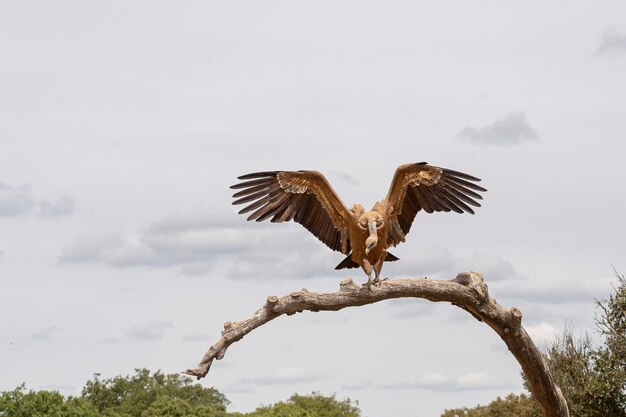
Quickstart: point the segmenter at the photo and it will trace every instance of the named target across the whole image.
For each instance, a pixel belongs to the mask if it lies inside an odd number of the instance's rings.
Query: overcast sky
[[[384,267],[383,276],[449,279],[466,270],[483,271],[492,295],[504,306],[520,306],[524,324],[539,345],[551,339],[568,324],[582,331],[593,327],[594,301],[611,293],[612,268],[626,272],[624,140],[626,133],[626,9],[625,1],[509,2],[492,0],[423,2],[321,1],[135,1],[2,1],[0,12],[0,391],[20,385],[75,395],[95,371],[106,377],[132,373],[137,366],[174,373],[195,366],[227,321],[247,318],[270,295],[281,295],[305,287],[311,291],[333,291],[347,275],[364,282],[362,271],[334,271],[343,256],[328,249],[298,224],[250,224],[231,207],[230,186],[238,175],[260,170],[316,169],[324,173],[346,203],[370,205],[384,196],[397,164],[424,161],[479,176],[489,190],[477,215],[419,213],[406,243],[391,251],[402,260]],[[306,313],[273,321],[235,344],[202,382],[227,394],[233,411],[242,411],[315,390],[357,400],[366,417],[436,417],[446,408],[474,405],[522,388],[518,365],[494,332],[459,309],[422,300],[396,300],[333,313]]]

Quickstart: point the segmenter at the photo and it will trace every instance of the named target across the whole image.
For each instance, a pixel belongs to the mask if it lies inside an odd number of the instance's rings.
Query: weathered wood
[[[199,379],[207,375],[213,360],[222,359],[229,346],[260,326],[284,314],[289,315],[304,311],[335,311],[348,307],[360,306],[394,298],[409,297],[423,298],[435,302],[449,302],[468,312],[477,319],[486,323],[500,336],[520,364],[528,382],[529,389],[541,406],[545,417],[570,417],[567,404],[559,388],[554,382],[547,366],[540,352],[521,324],[522,314],[518,308],[505,308],[497,304],[495,299],[490,297],[482,275],[474,272],[460,274],[453,280],[409,279],[385,280],[370,289],[365,285],[359,285],[348,279],[341,281],[339,291],[331,293],[313,293],[303,289],[282,297],[269,296],[264,305],[249,318],[238,322],[225,322],[221,337],[205,354],[197,368],[186,370],[186,374],[195,376]]]

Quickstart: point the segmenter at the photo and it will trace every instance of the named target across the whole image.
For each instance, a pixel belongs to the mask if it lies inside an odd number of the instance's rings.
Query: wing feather
[[[238,212],[240,214],[244,214],[251,211],[256,209],[261,206],[265,204],[269,201],[270,197],[266,196],[249,205],[245,207]],[[250,220],[252,219],[247,219]]]
[[[416,214],[422,210],[429,213],[442,211],[475,214],[471,206],[478,207],[482,206],[475,200],[482,200],[480,193],[488,190],[476,184],[481,179],[459,171],[433,166],[421,161],[421,163],[403,165],[397,168],[388,193],[383,203],[386,209],[388,220],[393,225],[389,229],[388,244],[394,246],[404,240],[404,235],[408,234]]]
[[[446,185],[449,188],[454,189],[461,193],[474,199],[477,199],[482,200],[483,198],[481,195],[463,186],[452,181],[448,181]]]
[[[264,221],[269,218],[274,222],[294,221],[302,225],[330,248],[347,254],[351,250],[348,239],[342,237],[342,232],[346,236],[348,224],[354,221],[352,212],[348,209],[335,192],[323,175],[315,171],[269,171],[246,174],[237,178],[243,181],[231,186],[231,189],[240,190],[233,194],[234,204],[247,204],[239,213],[253,212],[248,216],[248,220]]]
[[[255,193],[259,191],[266,190],[269,188],[270,184],[265,183],[267,184],[256,185],[258,186],[253,186],[233,194],[233,198],[236,198],[246,196],[250,194]]]
[[[449,177],[451,178],[446,178],[447,182],[451,182],[459,184],[476,191],[484,192],[488,191],[486,189],[482,187],[460,178],[454,177]]]
[[[262,179],[259,179],[248,181],[241,182],[230,187],[232,189],[236,189],[247,188],[260,184],[271,184],[271,180],[269,180],[265,178],[260,178]]]

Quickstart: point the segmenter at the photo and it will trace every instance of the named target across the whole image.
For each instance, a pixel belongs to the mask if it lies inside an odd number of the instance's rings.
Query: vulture
[[[302,225],[332,250],[341,252],[347,256],[334,269],[361,267],[368,276],[367,286],[371,289],[372,284],[381,284],[380,275],[384,261],[397,261],[399,259],[386,250],[404,241],[418,212],[422,210],[427,213],[439,212],[474,213],[472,207],[481,207],[477,200],[482,200],[480,193],[488,190],[476,184],[480,179],[458,171],[421,163],[403,164],[397,168],[385,198],[375,203],[372,209],[367,211],[359,204],[355,204],[350,208],[345,205],[323,175],[316,171],[272,171],[251,173],[237,178],[241,181],[229,188],[236,190],[233,205],[245,204],[238,214],[250,213],[247,220],[263,221],[267,219],[279,223],[292,220]]]

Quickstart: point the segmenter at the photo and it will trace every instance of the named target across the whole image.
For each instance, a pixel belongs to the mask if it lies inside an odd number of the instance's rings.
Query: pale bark
[[[334,311],[349,307],[360,306],[388,299],[406,297],[424,298],[436,302],[449,302],[467,311],[477,319],[489,325],[502,339],[520,364],[528,382],[528,387],[541,406],[546,417],[569,417],[567,404],[559,388],[554,382],[547,366],[540,352],[521,324],[522,313],[518,308],[503,308],[490,297],[481,273],[460,273],[454,280],[406,279],[386,280],[370,289],[363,285],[357,285],[350,278],[342,281],[338,292],[328,293],[313,293],[303,289],[283,297],[269,296],[264,305],[249,318],[238,322],[226,322],[221,337],[206,353],[196,369],[189,369],[184,373],[201,378],[206,376],[214,359],[222,359],[229,346],[242,338],[256,328],[284,314],[290,315],[304,311]]]

